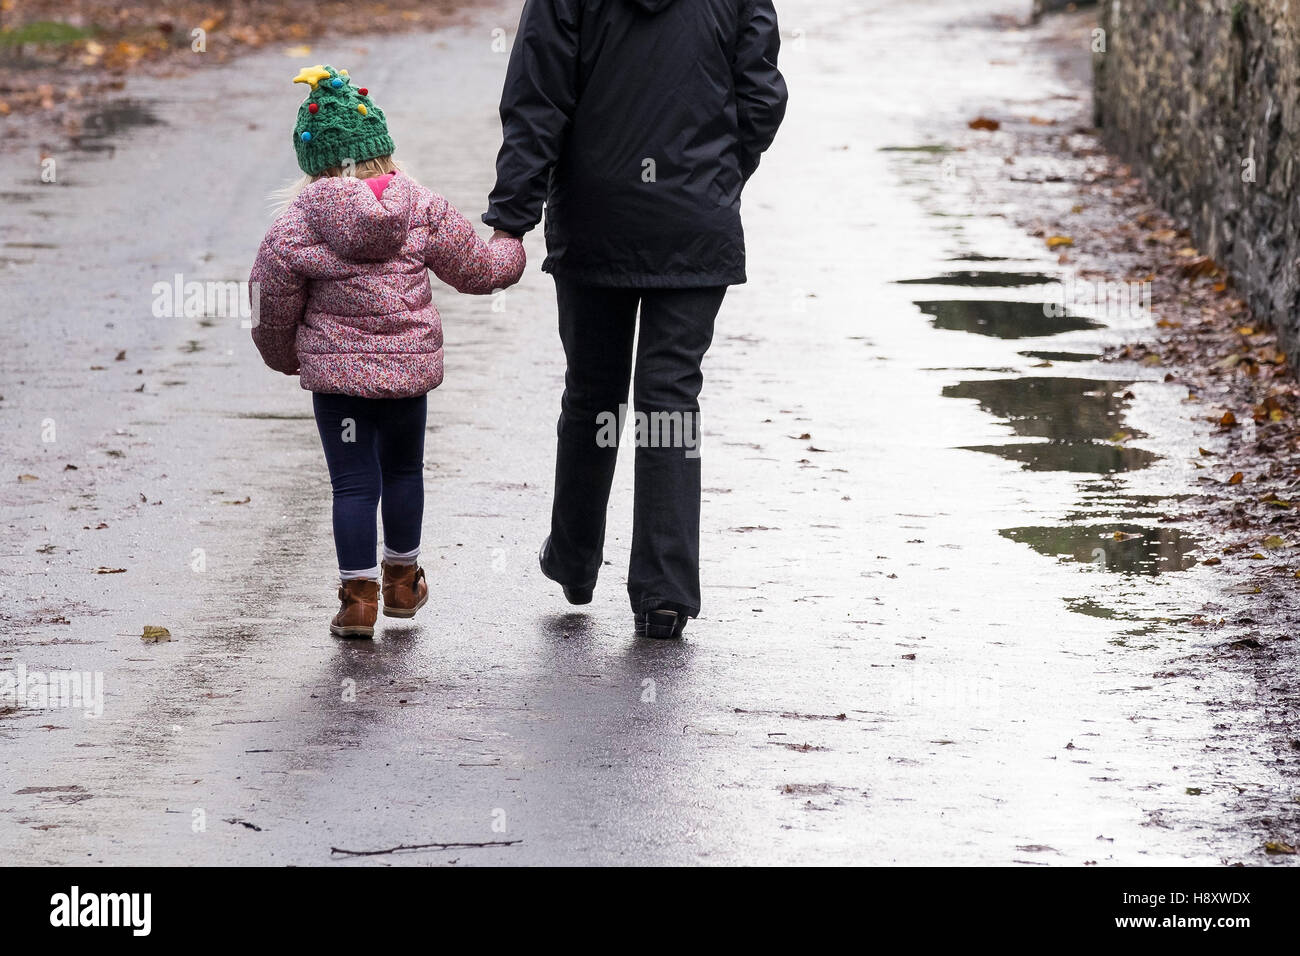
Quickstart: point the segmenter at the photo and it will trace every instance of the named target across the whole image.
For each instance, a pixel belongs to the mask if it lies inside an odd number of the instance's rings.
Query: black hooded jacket
[[[497,164],[497,182],[484,223],[518,236],[535,227],[546,204],[547,271],[593,285],[676,289],[745,282],[745,248],[740,216],[741,190],[774,138],[785,111],[788,90],[778,69],[779,31],[772,0],[526,0],[508,68],[500,109],[504,136]]]

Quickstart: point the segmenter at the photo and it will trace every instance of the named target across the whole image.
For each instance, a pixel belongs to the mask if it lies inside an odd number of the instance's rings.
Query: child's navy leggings
[[[423,456],[427,403],[426,396],[398,399],[370,399],[338,394],[313,393],[313,406],[333,489],[333,530],[341,578],[376,577],[377,569],[376,508],[381,505],[386,560],[411,564],[419,551],[423,512]]]

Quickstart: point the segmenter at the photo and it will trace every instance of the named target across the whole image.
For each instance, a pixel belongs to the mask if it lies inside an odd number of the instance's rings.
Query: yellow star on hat
[[[314,66],[302,68],[291,82],[298,83],[306,83],[314,90],[320,80],[330,77],[330,73],[319,64]]]

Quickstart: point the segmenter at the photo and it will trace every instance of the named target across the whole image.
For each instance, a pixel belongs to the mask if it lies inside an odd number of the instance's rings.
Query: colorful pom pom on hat
[[[389,134],[384,113],[370,98],[368,89],[353,87],[346,70],[338,70],[326,64],[303,68],[293,79],[293,83],[304,83],[310,87],[310,93],[299,109],[293,139],[300,168],[309,175],[318,175],[330,167],[343,166],[349,160],[356,163],[392,154],[395,147]]]

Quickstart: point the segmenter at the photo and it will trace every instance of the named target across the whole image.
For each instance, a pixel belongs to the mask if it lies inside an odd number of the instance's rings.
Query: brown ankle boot
[[[373,637],[374,629],[378,614],[379,585],[377,581],[359,579],[342,582],[338,592],[341,605],[339,613],[331,620],[330,630],[332,634],[342,637]]]
[[[386,617],[409,618],[414,617],[417,611],[428,602],[428,588],[424,570],[417,565],[396,565],[385,562],[382,566],[383,574],[383,612]]]

